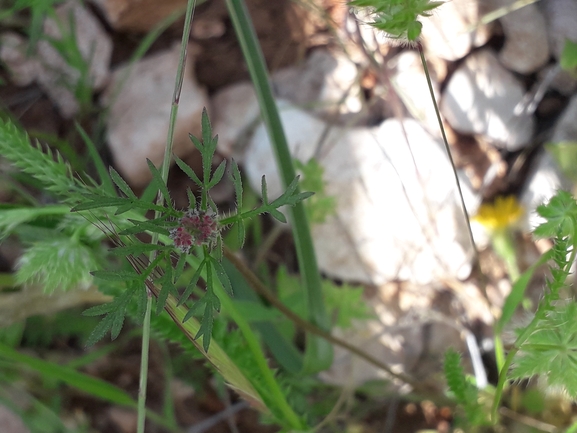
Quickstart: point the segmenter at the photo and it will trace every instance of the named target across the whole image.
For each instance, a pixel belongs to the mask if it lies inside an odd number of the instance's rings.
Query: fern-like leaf
[[[18,268],[15,281],[19,284],[41,284],[46,293],[51,293],[58,289],[66,291],[74,288],[87,289],[92,285],[92,277],[89,272],[99,267],[97,258],[93,250],[75,239],[65,238],[61,238],[53,240],[39,241],[26,250],[18,262]]]
[[[458,404],[462,407],[467,421],[470,425],[475,426],[488,425],[489,421],[487,418],[485,409],[479,404],[478,391],[475,385],[468,380],[461,364],[461,356],[452,348],[446,351],[444,361],[444,372],[448,387],[453,394]]]
[[[58,153],[53,154],[48,147],[44,153],[39,145],[35,147],[30,142],[28,135],[9,121],[0,119],[0,155],[9,161],[16,167],[40,181],[46,189],[62,199],[66,200],[73,199],[78,200],[81,193],[86,192],[88,188],[73,178],[71,168]]]

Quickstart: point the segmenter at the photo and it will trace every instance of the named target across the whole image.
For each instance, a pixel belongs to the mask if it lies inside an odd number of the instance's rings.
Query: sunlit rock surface
[[[519,149],[528,143],[532,136],[534,121],[531,114],[525,112],[515,115],[515,108],[524,97],[524,89],[516,78],[500,64],[496,56],[487,48],[470,55],[450,78],[442,97],[440,108],[442,113],[453,128],[461,133],[476,134],[482,135],[497,146],[512,151]]]
[[[280,111],[290,148],[294,156],[304,162],[316,155],[323,168],[327,194],[337,199],[337,214],[329,216],[325,223],[313,226],[313,236],[320,267],[327,275],[346,280],[377,284],[396,279],[427,283],[440,278],[466,278],[471,270],[470,251],[464,217],[458,205],[453,174],[446,155],[439,142],[427,133],[413,120],[388,120],[378,127],[352,128],[331,127],[303,111],[286,107]],[[265,173],[271,197],[280,195],[281,187],[265,128],[259,125],[244,155],[244,164],[251,186],[258,191],[260,187],[261,177]],[[465,183],[465,193],[474,207],[476,199]],[[328,131],[323,140],[323,133],[328,126]]]
[[[142,186],[152,178],[146,161],[147,157],[158,167],[162,162],[167,137],[174,86],[179,57],[179,45],[173,48],[150,56],[132,65],[122,67],[114,72],[112,81],[107,89],[104,104],[111,107],[107,121],[107,138],[116,166],[131,184]],[[175,133],[173,153],[181,157],[193,151],[194,147],[189,138],[189,133],[200,137],[200,124],[202,109],[209,104],[206,93],[196,82],[192,75],[192,59],[190,55],[183,82]]]

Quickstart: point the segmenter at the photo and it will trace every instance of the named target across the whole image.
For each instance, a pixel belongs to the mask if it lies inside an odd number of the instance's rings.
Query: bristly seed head
[[[184,253],[189,253],[193,246],[209,245],[211,248],[217,241],[220,229],[217,218],[217,213],[210,209],[205,211],[197,208],[193,209],[189,209],[179,221],[179,225],[170,231],[170,236],[174,243],[175,247]]]

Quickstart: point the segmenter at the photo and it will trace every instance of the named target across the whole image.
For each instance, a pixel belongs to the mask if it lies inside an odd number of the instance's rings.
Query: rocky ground
[[[481,252],[478,270],[463,214],[418,52],[410,47],[398,46],[363,23],[368,18],[333,0],[247,0],[268,66],[291,151],[303,164],[315,157],[322,167],[327,195],[335,198],[335,211],[311,228],[322,274],[335,280],[365,286],[365,300],[376,316],[352,329],[335,330],[388,364],[423,381],[437,378],[443,353],[450,345],[469,355],[472,345],[490,355],[491,326],[512,284],[507,269],[490,248],[490,236],[481,224],[473,222],[473,234]],[[577,142],[577,80],[558,66],[566,38],[577,42],[577,4],[572,0],[544,0],[523,5],[509,0],[451,0],[423,22],[422,44],[462,187],[465,205],[470,216],[499,196],[514,195],[525,211],[514,230],[520,271],[532,264],[547,245],[535,243],[528,233],[537,222],[533,209],[560,188],[571,189],[574,172],[562,168],[545,143]],[[45,40],[40,39],[36,56],[26,57],[28,41],[18,26],[28,18],[26,13],[0,27],[0,55],[4,85],[0,90],[2,104],[35,138],[52,135],[71,141],[79,165],[86,152],[72,122],[77,119],[101,143],[103,156],[138,190],[150,181],[146,157],[159,166],[163,153],[178,55],[180,20],[168,27],[142,58],[130,61],[143,36],[186,3],[180,0],[95,0],[84,5],[73,1],[58,6],[58,17],[73,17],[79,50],[90,66],[83,76]],[[208,0],[196,8],[176,132],[175,153],[194,167],[200,164],[187,134],[200,134],[200,112],[207,107],[219,140],[219,158],[236,158],[254,190],[259,192],[261,175],[266,174],[270,197],[282,191],[264,126],[260,123],[258,104],[223,1]],[[201,391],[173,382],[173,394],[180,424],[192,426],[237,407],[240,411],[207,429],[190,427],[190,432],[274,431],[273,427],[258,426],[255,413],[224,397],[214,382],[206,379]],[[351,422],[347,431],[411,432],[426,428],[448,431],[452,414],[448,410],[381,397]],[[136,341],[127,337],[118,352],[108,355],[88,371],[136,392],[139,350]],[[91,419],[96,431],[133,432],[134,414],[71,395],[68,411]],[[383,376],[381,372],[337,350],[334,366],[321,377],[328,383],[351,387]],[[166,375],[162,368],[163,347],[153,349],[152,386],[161,395]],[[175,171],[169,180],[178,206],[186,206],[185,176]],[[226,207],[233,201],[233,186],[224,182],[216,191],[215,200]],[[291,242],[281,235],[273,249],[281,257],[290,256]],[[63,29],[49,18],[42,29],[45,35],[62,38]],[[8,243],[1,251],[8,271],[18,256]],[[537,298],[544,278],[537,274],[529,291]],[[483,373],[493,380],[489,355]],[[0,193],[4,202],[10,202],[10,193]]]

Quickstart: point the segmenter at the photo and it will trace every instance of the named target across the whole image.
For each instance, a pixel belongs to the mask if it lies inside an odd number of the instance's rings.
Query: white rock
[[[311,109],[318,114],[336,114],[357,113],[362,110],[360,80],[359,73],[355,64],[345,54],[319,49],[313,52],[303,65],[284,69],[273,74],[272,80],[276,97],[287,100],[298,106]]]
[[[178,66],[180,45],[176,45],[171,49],[148,57],[131,66],[125,66],[114,72],[113,78],[106,92],[104,100],[105,104],[110,104],[110,110],[107,122],[108,142],[117,167],[132,185],[143,186],[151,177],[145,158],[150,159],[157,167],[161,164],[165,149],[176,71]],[[190,74],[193,69],[191,57],[189,55],[181,94],[175,133],[173,153],[182,157],[194,149],[188,134],[200,136],[200,124],[202,109],[209,104],[205,90],[200,88]]]
[[[332,277],[375,284],[397,279],[426,283],[441,278],[466,278],[470,271],[470,252],[464,218],[457,203],[454,180],[448,160],[440,143],[427,134],[414,120],[398,121],[390,118],[377,128],[329,128],[324,142],[322,138],[327,127],[325,123],[298,109],[281,111],[281,116],[292,155],[305,162],[316,153],[318,143],[324,143],[318,152],[320,162],[325,169],[326,192],[337,199],[337,215],[329,217],[325,223],[314,226],[312,231],[320,268]],[[266,174],[270,198],[281,194],[281,187],[265,127],[259,126],[245,153],[244,165],[252,187],[259,192],[261,175]]]
[[[477,27],[480,20],[489,10],[486,2],[473,0],[450,0],[434,10],[432,16],[419,20],[423,23],[422,38],[428,54],[452,61],[462,58],[470,52],[472,48],[484,45],[489,39],[491,32],[491,26],[485,25]]]
[[[500,19],[505,35],[505,44],[499,54],[499,59],[504,66],[513,71],[524,74],[529,74],[534,72],[547,63],[550,54],[549,50],[548,37],[545,19],[535,4],[530,4],[514,11],[508,13]]]
[[[553,54],[556,58],[559,58],[564,46],[566,38],[577,43],[577,2],[574,0],[548,0],[541,3],[542,9],[548,25],[548,30],[550,47]]]
[[[241,158],[241,151],[245,146],[252,129],[256,126],[256,122],[260,119],[260,109],[252,83],[248,82],[241,82],[226,87],[218,91],[211,99],[211,119],[214,131],[218,134],[218,151],[227,157]]]
[[[394,70],[392,81],[398,94],[413,117],[419,121],[429,132],[436,136],[440,135],[439,125],[434,108],[426,78],[419,55],[413,51],[405,51],[400,54],[391,60],[389,64]],[[431,79],[435,96],[438,102],[440,98],[439,86],[432,72]],[[433,71],[430,67],[429,71]]]
[[[530,114],[522,113],[516,117],[514,113],[515,107],[523,99],[524,91],[520,83],[511,73],[501,66],[497,58],[490,50],[484,49],[470,55],[451,77],[443,95],[440,108],[442,113],[453,128],[459,132],[473,134],[481,134],[496,145],[511,151],[518,150],[528,143],[533,133],[534,120]]]
[[[38,53],[41,66],[36,79],[41,87],[55,103],[64,117],[71,117],[77,113],[80,107],[73,90],[82,86],[86,86],[90,89],[101,89],[106,83],[109,76],[109,66],[112,49],[112,42],[96,18],[78,2],[72,1],[59,6],[56,11],[58,21],[48,18],[44,24],[44,35],[57,40],[71,38],[75,41],[78,49],[88,69],[86,78],[81,73],[74,63],[79,60],[74,58],[74,53],[67,52],[73,59],[64,58],[48,40],[42,39],[38,42]],[[75,32],[72,36],[69,21],[72,16]]]
[[[548,202],[556,193],[558,189],[571,190],[571,182],[565,177],[556,161],[549,152],[541,152],[532,163],[532,165],[520,197],[521,202],[527,210],[527,230],[532,230],[545,220],[536,214],[535,210],[538,205]],[[568,142],[577,142],[577,136],[577,96],[574,96],[557,122],[550,141],[553,143]]]
[[[0,36],[0,59],[6,66],[10,74],[11,81],[18,86],[28,86],[36,79],[40,65],[36,58],[27,57],[26,53],[28,46],[26,40],[18,34],[9,32],[11,33],[5,33]]]
[[[562,173],[558,165],[551,155],[547,152],[541,152],[533,162],[526,181],[520,196],[520,201],[526,210],[525,231],[531,231],[545,220],[535,212],[536,207],[547,202],[556,194],[557,190],[562,189],[570,190],[571,184]]]
[[[80,105],[75,95],[75,90],[83,88],[89,92],[100,89],[105,85],[109,77],[109,67],[112,50],[112,42],[96,18],[77,1],[69,1],[56,8],[56,19],[48,18],[44,22],[42,38],[38,41],[36,53],[29,58],[25,53],[28,48],[21,37],[13,35],[5,35],[2,39],[2,46],[0,56],[12,72],[16,85],[27,85],[36,80],[42,89],[46,93],[58,108],[63,117],[70,118],[79,112]],[[68,40],[76,45],[80,58],[74,50],[64,49],[63,55],[47,39],[54,39],[55,41]],[[74,24],[74,28],[70,28],[70,19]],[[84,67],[85,75],[80,72]]]
[[[558,189],[564,189],[568,191],[572,190],[572,184],[563,173],[554,157],[548,152],[541,152],[532,163],[531,169],[528,175],[521,197],[521,201],[530,212],[528,214],[528,231],[533,229],[538,225],[545,221],[533,211],[539,205],[549,201],[552,196],[554,196]],[[577,96],[573,96],[565,110],[557,122],[550,140],[551,143],[573,143],[577,142]]]

